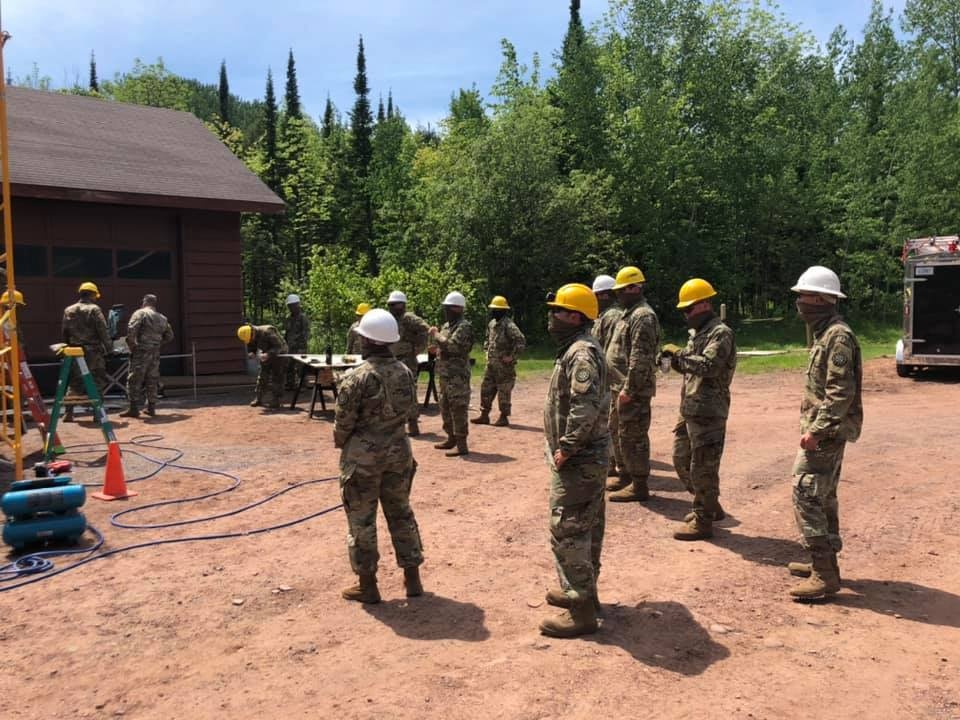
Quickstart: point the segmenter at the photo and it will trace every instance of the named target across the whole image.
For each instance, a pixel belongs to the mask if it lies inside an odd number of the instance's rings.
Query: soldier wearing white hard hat
[[[443,302],[445,322],[441,328],[432,327],[428,330],[438,349],[436,374],[439,382],[439,400],[443,422],[443,429],[447,436],[444,442],[437,444],[434,448],[447,450],[446,455],[451,457],[467,454],[468,413],[471,390],[470,385],[471,368],[469,360],[474,340],[472,325],[464,316],[466,301],[461,292],[453,291],[446,296]]]
[[[310,330],[308,318],[302,310],[300,297],[296,294],[289,294],[286,299],[286,303],[289,313],[284,325],[284,338],[290,354],[306,354],[308,350]],[[295,363],[291,362],[287,364],[286,387],[289,391],[295,386]]]
[[[407,311],[407,297],[405,293],[395,289],[388,295],[387,304],[389,312],[395,319],[398,325],[400,338],[391,346],[392,353],[409,368],[416,379],[419,373],[419,364],[417,356],[426,350],[429,325],[421,318],[414,313]],[[418,422],[419,410],[412,415],[408,425],[408,434],[413,437],[418,436],[420,432]]]
[[[617,303],[613,289],[616,284],[615,278],[609,275],[601,274],[596,277],[592,286],[593,293],[597,299],[600,314],[593,326],[593,332],[605,353],[610,343],[614,328],[624,313],[624,308]],[[623,465],[619,444],[618,428],[615,422],[610,428],[610,434],[608,476],[613,477],[619,475],[619,470]],[[616,411],[614,405],[617,401],[618,394],[612,392],[610,414],[614,415]]]

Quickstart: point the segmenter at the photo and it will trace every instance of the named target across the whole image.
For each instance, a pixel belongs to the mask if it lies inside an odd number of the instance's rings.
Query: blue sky
[[[16,78],[30,74],[34,61],[56,87],[87,81],[89,51],[95,50],[101,79],[130,69],[136,56],[150,63],[160,56],[175,73],[215,83],[221,59],[226,59],[231,91],[247,99],[263,95],[267,66],[272,67],[281,95],[287,52],[292,47],[296,59],[300,91],[306,110],[316,117],[321,114],[328,92],[342,113],[352,105],[357,39],[363,33],[374,108],[379,94],[392,89],[395,100],[411,124],[434,123],[444,115],[452,92],[475,84],[486,95],[500,66],[500,38],[511,39],[525,63],[538,51],[545,66],[550,63],[566,28],[569,0],[404,0],[119,0],[0,0],[4,28],[13,35],[4,59]],[[854,38],[858,37],[870,10],[870,0],[782,0],[779,7],[787,19],[811,32],[824,43],[835,26],[843,23]],[[608,0],[583,0],[581,12],[587,25],[599,20],[608,8]],[[906,0],[886,0],[898,15]]]

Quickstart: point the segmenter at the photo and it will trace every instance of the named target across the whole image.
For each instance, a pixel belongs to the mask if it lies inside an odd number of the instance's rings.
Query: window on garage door
[[[117,250],[117,278],[122,279],[135,279],[168,280],[172,279],[172,266],[171,253],[167,251],[151,250]]]
[[[53,276],[67,278],[111,278],[113,274],[112,250],[100,248],[64,247],[53,247]]]

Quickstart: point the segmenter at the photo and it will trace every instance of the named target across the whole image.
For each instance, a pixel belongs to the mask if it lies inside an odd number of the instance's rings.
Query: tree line
[[[373,109],[362,37],[357,46],[354,105],[344,114],[329,100],[316,120],[301,105],[293,51],[289,52],[282,99],[268,71],[263,98],[246,102],[230,93],[225,62],[217,86],[179,77],[158,62],[100,82],[92,56],[90,82],[72,91],[194,112],[288,204],[283,218],[248,216],[243,219],[245,300],[248,317],[258,321],[277,317],[287,291],[298,291],[313,316],[318,343],[338,343],[358,301],[382,303],[388,290],[401,286],[426,316],[435,315],[440,298],[454,285],[465,293],[478,314],[491,294],[507,295],[524,330],[540,331],[545,290],[635,263],[648,275],[648,296],[669,322],[677,288],[692,275],[708,278],[737,317],[764,317],[790,311],[790,287],[803,267],[827,263],[841,274],[853,312],[891,323],[900,315],[900,250],[904,239],[960,230],[960,19],[955,0],[909,0],[898,17],[876,0],[857,39],[838,26],[824,48],[769,7],[733,0],[611,0],[605,16],[591,29],[582,24],[579,0],[570,1],[568,28],[546,78],[538,55],[524,62],[508,40],[502,40],[500,72],[489,93],[474,87],[457,89],[439,129],[411,128],[391,92]],[[43,84],[36,71],[23,84]]]

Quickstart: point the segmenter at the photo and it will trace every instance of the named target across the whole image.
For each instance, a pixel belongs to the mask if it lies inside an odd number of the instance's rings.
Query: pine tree
[[[286,113],[287,117],[301,117],[301,106],[296,74],[295,62],[292,49],[290,49],[288,58],[286,84],[285,97]]]
[[[267,169],[267,183],[275,192],[279,191],[280,185],[277,170],[277,107],[272,76],[272,71],[268,68],[264,108],[264,150]]]
[[[328,139],[331,135],[336,122],[335,109],[328,93],[321,128],[321,137],[324,139]]]
[[[229,88],[225,60],[222,60],[220,69],[218,95],[219,97],[219,113],[222,120],[227,123],[231,122],[229,110]]]
[[[95,92],[99,92],[99,86],[94,52],[91,50],[89,77],[89,89]]]
[[[386,115],[387,119],[391,119],[395,116],[393,100],[392,95],[392,89],[387,92],[388,94],[387,108]]]
[[[352,145],[354,168],[358,177],[365,178],[368,173],[371,156],[371,136],[373,120],[368,96],[369,92],[366,73],[366,63],[362,35],[359,41],[357,60],[357,72],[354,83],[356,98],[351,114]]]
[[[377,124],[383,123],[386,119],[386,115],[382,96],[381,94],[379,101],[377,117]]]

